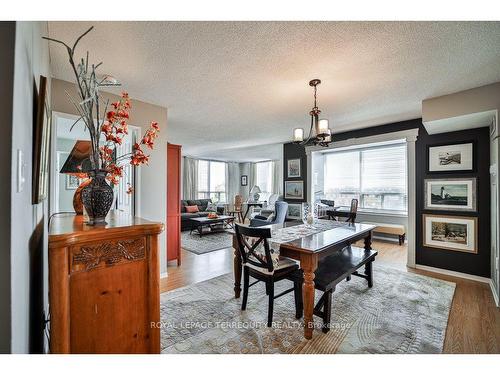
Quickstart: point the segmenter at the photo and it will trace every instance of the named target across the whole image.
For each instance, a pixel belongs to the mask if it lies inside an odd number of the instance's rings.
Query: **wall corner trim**
[[[500,298],[498,292],[495,287],[495,286],[492,279],[489,283],[492,292],[496,307],[500,307]]]

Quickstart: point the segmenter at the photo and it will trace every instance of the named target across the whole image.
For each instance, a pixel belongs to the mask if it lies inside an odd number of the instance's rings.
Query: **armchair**
[[[276,201],[275,206],[274,215],[267,217],[258,215],[251,219],[250,223],[250,227],[256,227],[265,225],[276,224],[281,224],[285,221],[288,210],[288,203],[281,201]]]

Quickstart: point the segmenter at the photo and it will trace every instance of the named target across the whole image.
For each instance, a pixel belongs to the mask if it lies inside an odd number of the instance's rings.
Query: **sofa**
[[[211,199],[199,199],[197,200],[181,200],[181,231],[191,230],[194,227],[191,218],[207,216],[211,212],[215,212],[207,206],[212,203]],[[199,212],[194,213],[190,213],[186,212],[186,206],[194,206],[194,205],[198,206]],[[224,207],[218,206],[216,208],[216,212],[220,215],[224,214]]]

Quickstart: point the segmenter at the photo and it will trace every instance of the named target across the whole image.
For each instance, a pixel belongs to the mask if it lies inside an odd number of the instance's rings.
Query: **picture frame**
[[[290,178],[300,178],[301,176],[301,160],[302,159],[299,158],[295,159],[288,159],[287,162],[287,177]]]
[[[301,220],[302,218],[302,204],[299,204],[293,203],[288,205],[288,209],[287,216],[288,219]]]
[[[427,173],[440,173],[455,172],[459,171],[464,172],[472,172],[475,170],[474,163],[474,159],[475,146],[473,141],[468,141],[451,144],[431,145],[427,145]]]
[[[477,224],[478,220],[477,217],[451,216],[445,215],[423,214],[423,246],[427,247],[477,254],[478,228]]]
[[[67,174],[65,180],[65,189],[68,190],[75,190],[79,187],[80,183],[80,179],[76,176],[69,174]]]
[[[248,176],[246,175],[242,175],[241,178],[241,186],[247,186],[248,184]]]
[[[469,212],[477,212],[477,179],[475,178],[448,178],[424,179],[424,209],[429,210],[460,211]]]
[[[34,129],[33,159],[32,180],[32,203],[37,204],[46,199],[48,194],[50,138],[51,122],[51,118],[50,111],[47,104],[47,77],[40,75],[38,95],[36,98],[36,112],[35,120],[33,125]]]
[[[303,181],[285,181],[285,199],[296,199],[300,200],[304,199],[304,194]]]

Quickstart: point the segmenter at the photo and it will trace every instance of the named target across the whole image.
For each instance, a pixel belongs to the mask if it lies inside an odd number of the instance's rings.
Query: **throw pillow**
[[[209,202],[205,211],[210,212],[217,212],[217,204],[215,203]]]
[[[197,205],[193,205],[195,206],[185,206],[187,214],[188,213],[195,213],[199,212],[199,209]]]

